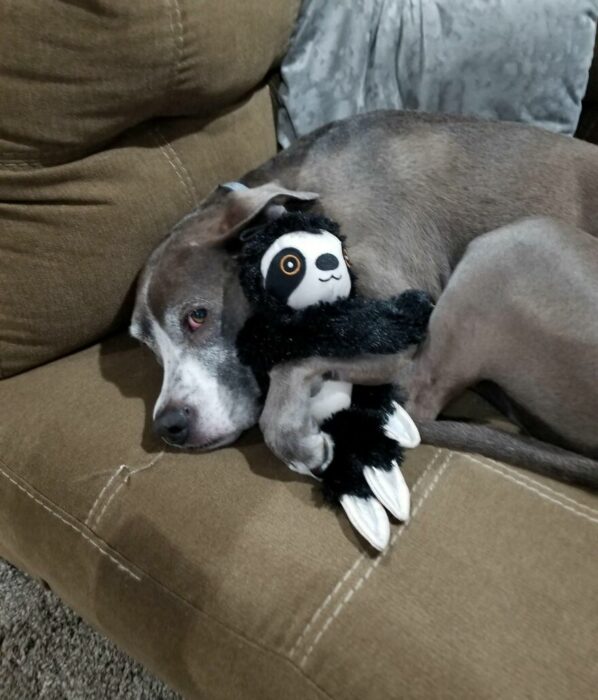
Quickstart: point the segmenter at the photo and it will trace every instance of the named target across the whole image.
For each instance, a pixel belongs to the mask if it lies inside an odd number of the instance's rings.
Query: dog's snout
[[[157,434],[167,442],[179,446],[185,444],[189,435],[189,420],[188,411],[182,408],[170,408],[161,412],[156,418],[154,422],[154,429]]]
[[[339,262],[336,256],[330,253],[320,254],[316,260],[316,267],[320,270],[324,271],[328,271],[335,270],[339,266]]]

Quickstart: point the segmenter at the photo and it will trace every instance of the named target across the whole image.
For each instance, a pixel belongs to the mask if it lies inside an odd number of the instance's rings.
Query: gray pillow
[[[304,0],[291,45],[283,62],[280,92],[279,141],[285,148],[297,137],[327,122],[350,115],[382,108],[391,108],[478,115],[483,117],[527,122],[564,134],[573,134],[579,118],[593,52],[598,11],[598,0]]]

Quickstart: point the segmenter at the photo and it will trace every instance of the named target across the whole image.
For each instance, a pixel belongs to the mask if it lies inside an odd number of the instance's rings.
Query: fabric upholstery
[[[598,612],[596,595],[598,502],[595,496],[484,459],[423,447],[409,453],[404,472],[413,494],[413,518],[407,527],[394,526],[391,549],[380,558],[365,548],[343,516],[324,507],[312,484],[298,478],[272,457],[254,431],[235,446],[205,455],[166,451],[150,432],[151,410],[160,385],[160,369],[147,352],[122,335],[81,350],[127,323],[135,274],[159,239],[218,182],[233,179],[274,153],[275,141],[270,96],[263,81],[284,50],[299,0],[128,0],[66,1],[0,0],[0,378],[0,433],[0,555],[45,582],[88,621],[189,698],[279,700],[421,698],[592,698],[598,683],[595,659]],[[498,422],[482,400],[470,396],[453,409],[455,415]]]
[[[126,0],[96,0],[92,2],[4,0],[0,4],[0,26],[3,30],[0,45],[0,102],[3,106],[0,136],[0,162],[5,166],[21,167],[69,161],[102,146],[131,127],[155,117],[176,116],[212,117],[239,101],[260,83],[283,53],[298,5],[296,0],[272,0],[266,3],[255,0]]]
[[[344,518],[324,507],[313,487],[276,462],[253,432],[245,436],[237,446],[204,455],[167,452],[149,433],[150,410],[161,378],[154,360],[127,338],[119,338],[1,382],[0,554],[44,580],[88,620],[190,698],[416,698],[593,697],[598,679],[595,657],[598,605],[594,592],[597,573],[598,499],[590,494],[482,459],[424,447],[411,451],[404,471],[413,493],[413,518],[407,527],[394,526],[390,551],[378,558],[364,547]],[[453,410],[454,414],[491,418],[488,408],[477,398]]]
[[[270,97],[265,87],[235,109],[208,123],[194,117],[153,121],[130,130],[108,148],[72,162],[50,167],[8,170],[0,168],[1,265],[0,270],[0,368],[4,377],[60,356],[92,342],[125,325],[130,315],[136,274],[152,250],[176,222],[188,212],[219,182],[230,180],[274,154],[276,148]]]
[[[188,213],[218,182],[233,179],[272,156],[276,149],[270,94],[263,81],[284,50],[299,0],[278,0],[264,4],[255,0],[148,0],[38,3],[31,0],[0,1],[0,105],[0,377],[14,374],[94,342],[123,325],[131,308],[131,288],[136,274],[153,248],[178,220]]]
[[[485,118],[526,122],[572,136],[580,116],[596,34],[598,0],[393,0],[356,0],[350,4],[342,0],[304,0],[294,36],[281,68],[283,84],[280,89],[279,140],[284,148],[296,138],[330,121],[378,109],[405,109],[481,116]]]

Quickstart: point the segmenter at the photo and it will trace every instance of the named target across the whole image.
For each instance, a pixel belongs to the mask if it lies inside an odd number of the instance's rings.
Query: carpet
[[[96,632],[71,610],[50,590],[0,559],[0,699],[5,700],[82,700],[111,698],[110,700],[177,700],[181,697],[162,683],[108,640]]]

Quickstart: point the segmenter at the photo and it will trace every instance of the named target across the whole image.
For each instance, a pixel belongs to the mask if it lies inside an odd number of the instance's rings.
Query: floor
[[[46,700],[82,700],[111,698],[109,700],[178,700],[179,696],[100,634],[96,632],[71,610],[64,605],[51,591],[0,559],[0,699],[7,700],[41,699]]]

